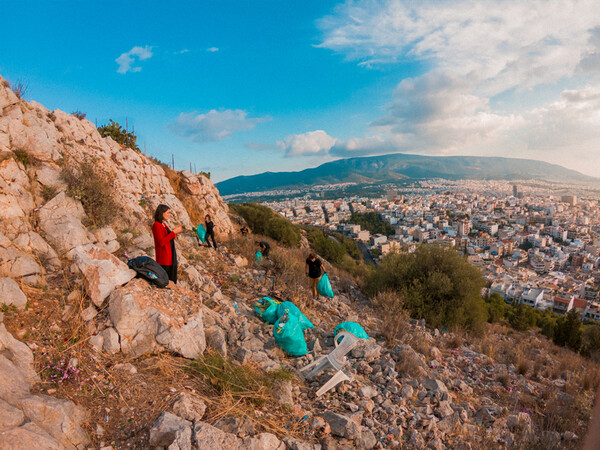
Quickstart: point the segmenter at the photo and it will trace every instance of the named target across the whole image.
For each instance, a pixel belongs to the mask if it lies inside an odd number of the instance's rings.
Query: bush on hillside
[[[289,247],[298,247],[301,239],[301,235],[299,227],[293,224],[267,207],[253,203],[247,203],[245,204],[229,204],[230,209],[233,213],[243,217],[253,233],[267,236],[279,242],[283,245]]]
[[[567,315],[558,319],[554,332],[554,336],[553,340],[555,344],[568,347],[574,351],[578,351],[582,348],[583,326],[577,310],[572,309]]]
[[[479,270],[453,249],[435,245],[420,245],[414,253],[392,253],[385,256],[377,268],[367,279],[365,289],[372,295],[391,290],[399,294],[403,298],[404,304],[413,318],[424,319],[433,327],[463,328],[478,333],[484,332],[487,316],[485,304],[480,294],[485,282]]]
[[[136,142],[137,138],[133,132],[128,132],[122,128],[120,124],[117,123],[112,120],[109,120],[109,124],[99,127],[98,131],[102,137],[110,137],[116,142],[124,146],[135,150],[140,151],[138,147]]]
[[[91,223],[85,224],[101,227],[110,223],[113,219],[119,215],[120,208],[115,201],[112,195],[112,185],[110,177],[99,173],[90,161],[85,161],[77,168],[65,164],[61,173],[61,177],[67,185],[67,194],[73,198],[80,201]]]
[[[486,305],[488,313],[488,322],[493,323],[498,322],[505,317],[505,302],[501,295],[495,292],[490,295],[490,297],[486,301]]]

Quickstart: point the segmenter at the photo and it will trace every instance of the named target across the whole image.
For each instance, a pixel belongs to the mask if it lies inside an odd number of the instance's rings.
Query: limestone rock
[[[281,441],[274,435],[270,433],[261,433],[251,438],[244,439],[243,443],[243,447],[248,450],[285,450],[286,447],[284,443]]]
[[[27,423],[25,425],[5,431],[0,432],[0,449],[4,450],[23,449],[63,450],[65,447],[52,437],[44,430],[34,423]]]
[[[41,395],[33,395],[18,402],[17,404],[22,410],[27,419],[35,423],[56,440],[66,447],[71,446],[83,446],[89,443],[87,435],[81,426],[87,420],[87,412],[81,407],[68,400],[58,399],[52,397]]]
[[[329,411],[328,411],[323,414],[323,419],[330,425],[332,434],[350,439],[355,439],[359,437],[363,428],[350,418],[346,416]]]
[[[0,431],[5,431],[12,428],[17,427],[22,424],[25,418],[23,412],[19,409],[15,407],[0,399]]]
[[[120,347],[119,336],[115,329],[110,327],[104,330],[103,330],[101,334],[103,338],[103,349],[106,353],[111,354],[116,353],[120,351]]]
[[[225,357],[227,357],[227,344],[225,335],[221,328],[217,327],[208,327],[210,328],[205,328],[206,344],[209,347],[215,350],[219,353]]]
[[[186,420],[193,422],[197,422],[201,420],[206,410],[206,404],[202,400],[187,393],[181,393],[179,397],[173,406],[173,413]]]
[[[43,230],[53,247],[70,258],[72,258],[70,251],[76,247],[92,243],[95,239],[92,234],[88,232],[81,222],[86,216],[80,203],[70,198],[63,192],[61,192],[42,207],[39,212],[40,228]]]
[[[39,381],[37,374],[33,366],[33,355],[31,349],[25,344],[13,338],[13,337],[6,329],[5,324],[0,324],[0,355],[2,355],[6,361],[10,362],[13,366],[21,375],[22,381],[26,383],[33,383]]]
[[[4,277],[0,279],[0,291],[2,295],[0,303],[6,305],[13,305],[20,311],[24,310],[27,303],[27,298],[18,285],[12,278]]]
[[[204,422],[197,422],[194,427],[194,433],[196,440],[198,450],[220,450],[224,449],[231,450],[244,449],[242,440],[233,434],[224,432],[219,429]]]
[[[169,447],[175,440],[178,432],[186,436],[185,430],[189,430],[189,436],[190,440],[188,444],[188,448],[191,447],[191,429],[192,423],[168,412],[163,412],[155,422],[150,430],[150,445],[154,447]]]
[[[163,348],[167,348],[187,358],[194,359],[201,355],[206,347],[206,343],[202,318],[202,310],[197,307],[190,312],[189,299],[178,297],[178,292],[171,290],[157,290],[141,279],[137,279],[116,290],[109,296],[109,312],[110,318],[120,337],[121,351],[127,355],[138,356],[146,353],[159,351]],[[179,309],[175,306],[179,300]]]
[[[75,262],[85,277],[86,289],[91,299],[96,306],[100,307],[109,294],[117,287],[126,283],[135,277],[136,272],[128,268],[126,264],[104,249],[97,246],[81,246],[73,249],[73,255]]]

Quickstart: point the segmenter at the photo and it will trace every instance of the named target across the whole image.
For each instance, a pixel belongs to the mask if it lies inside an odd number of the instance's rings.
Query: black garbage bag
[[[128,260],[128,266],[132,269],[137,272],[138,276],[147,280],[159,287],[163,288],[167,286],[169,282],[168,274],[161,265],[151,258],[146,256],[140,256],[135,258]]]

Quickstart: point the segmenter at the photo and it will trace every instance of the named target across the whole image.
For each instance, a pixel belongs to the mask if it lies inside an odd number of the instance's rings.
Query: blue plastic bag
[[[264,321],[268,323],[273,324],[277,321],[278,315],[278,306],[280,303],[268,297],[264,297],[257,301],[254,307],[255,311]]]
[[[330,281],[327,273],[324,273],[318,283],[317,288],[319,294],[325,296],[325,297],[334,298],[334,295]]]
[[[273,331],[276,343],[288,354],[294,356],[304,356],[307,352],[307,346],[302,329],[298,320],[298,318],[292,315],[284,314],[275,323]]]
[[[199,224],[196,229],[196,232],[198,237],[202,243],[205,243],[206,239],[206,231],[205,227],[201,224]]]
[[[348,322],[343,322],[336,326],[334,330],[334,336],[343,331],[347,331],[351,333],[360,338],[369,339],[368,335],[361,325],[355,322],[347,321]]]
[[[259,251],[257,251],[255,255],[255,262],[257,263],[261,263],[263,260],[263,256],[261,252]]]
[[[296,317],[298,320],[303,330],[309,328],[314,328],[314,326],[310,320],[304,315],[296,305],[288,301],[286,301],[279,304],[277,308],[277,316],[280,317],[287,313],[288,314]]]

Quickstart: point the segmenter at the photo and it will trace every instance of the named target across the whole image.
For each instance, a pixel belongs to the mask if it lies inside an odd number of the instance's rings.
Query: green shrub
[[[301,235],[299,227],[293,224],[267,207],[253,203],[247,203],[245,204],[230,204],[229,206],[232,212],[243,217],[248,225],[255,234],[261,234],[269,237],[288,247],[298,247],[300,243]]]
[[[485,304],[481,296],[481,290],[485,282],[479,270],[453,249],[436,245],[420,245],[414,253],[391,253],[385,256],[375,271],[367,277],[365,289],[371,295],[390,290],[399,293],[413,318],[424,319],[433,327],[463,328],[478,333],[484,332],[487,316]]]
[[[572,309],[567,315],[558,319],[555,329],[553,340],[555,344],[568,347],[574,351],[578,351],[581,349],[583,341],[583,326],[578,313],[576,309]]]
[[[80,201],[90,221],[89,225],[101,227],[110,223],[115,217],[119,215],[120,209],[113,197],[111,180],[110,177],[103,175],[96,171],[93,164],[89,161],[85,161],[77,168],[65,165],[61,173],[61,177],[67,184],[67,194],[73,198]]]
[[[508,319],[511,327],[518,331],[525,331],[534,326],[536,322],[534,310],[530,307],[523,304],[513,304],[510,309],[508,313]]]
[[[138,147],[136,142],[137,138],[133,132],[128,132],[121,127],[121,125],[113,121],[114,120],[109,120],[109,124],[99,127],[98,130],[101,136],[106,137],[110,137],[116,142],[124,146],[135,150],[140,151]]]
[[[15,149],[17,150],[13,150],[13,153],[15,160],[23,164],[23,166],[27,167],[30,163],[30,158],[28,153],[24,150],[20,149]]]
[[[490,296],[486,303],[487,308],[488,312],[488,322],[492,323],[497,322],[504,318],[505,314],[505,303],[503,298],[498,293],[494,292]]]

